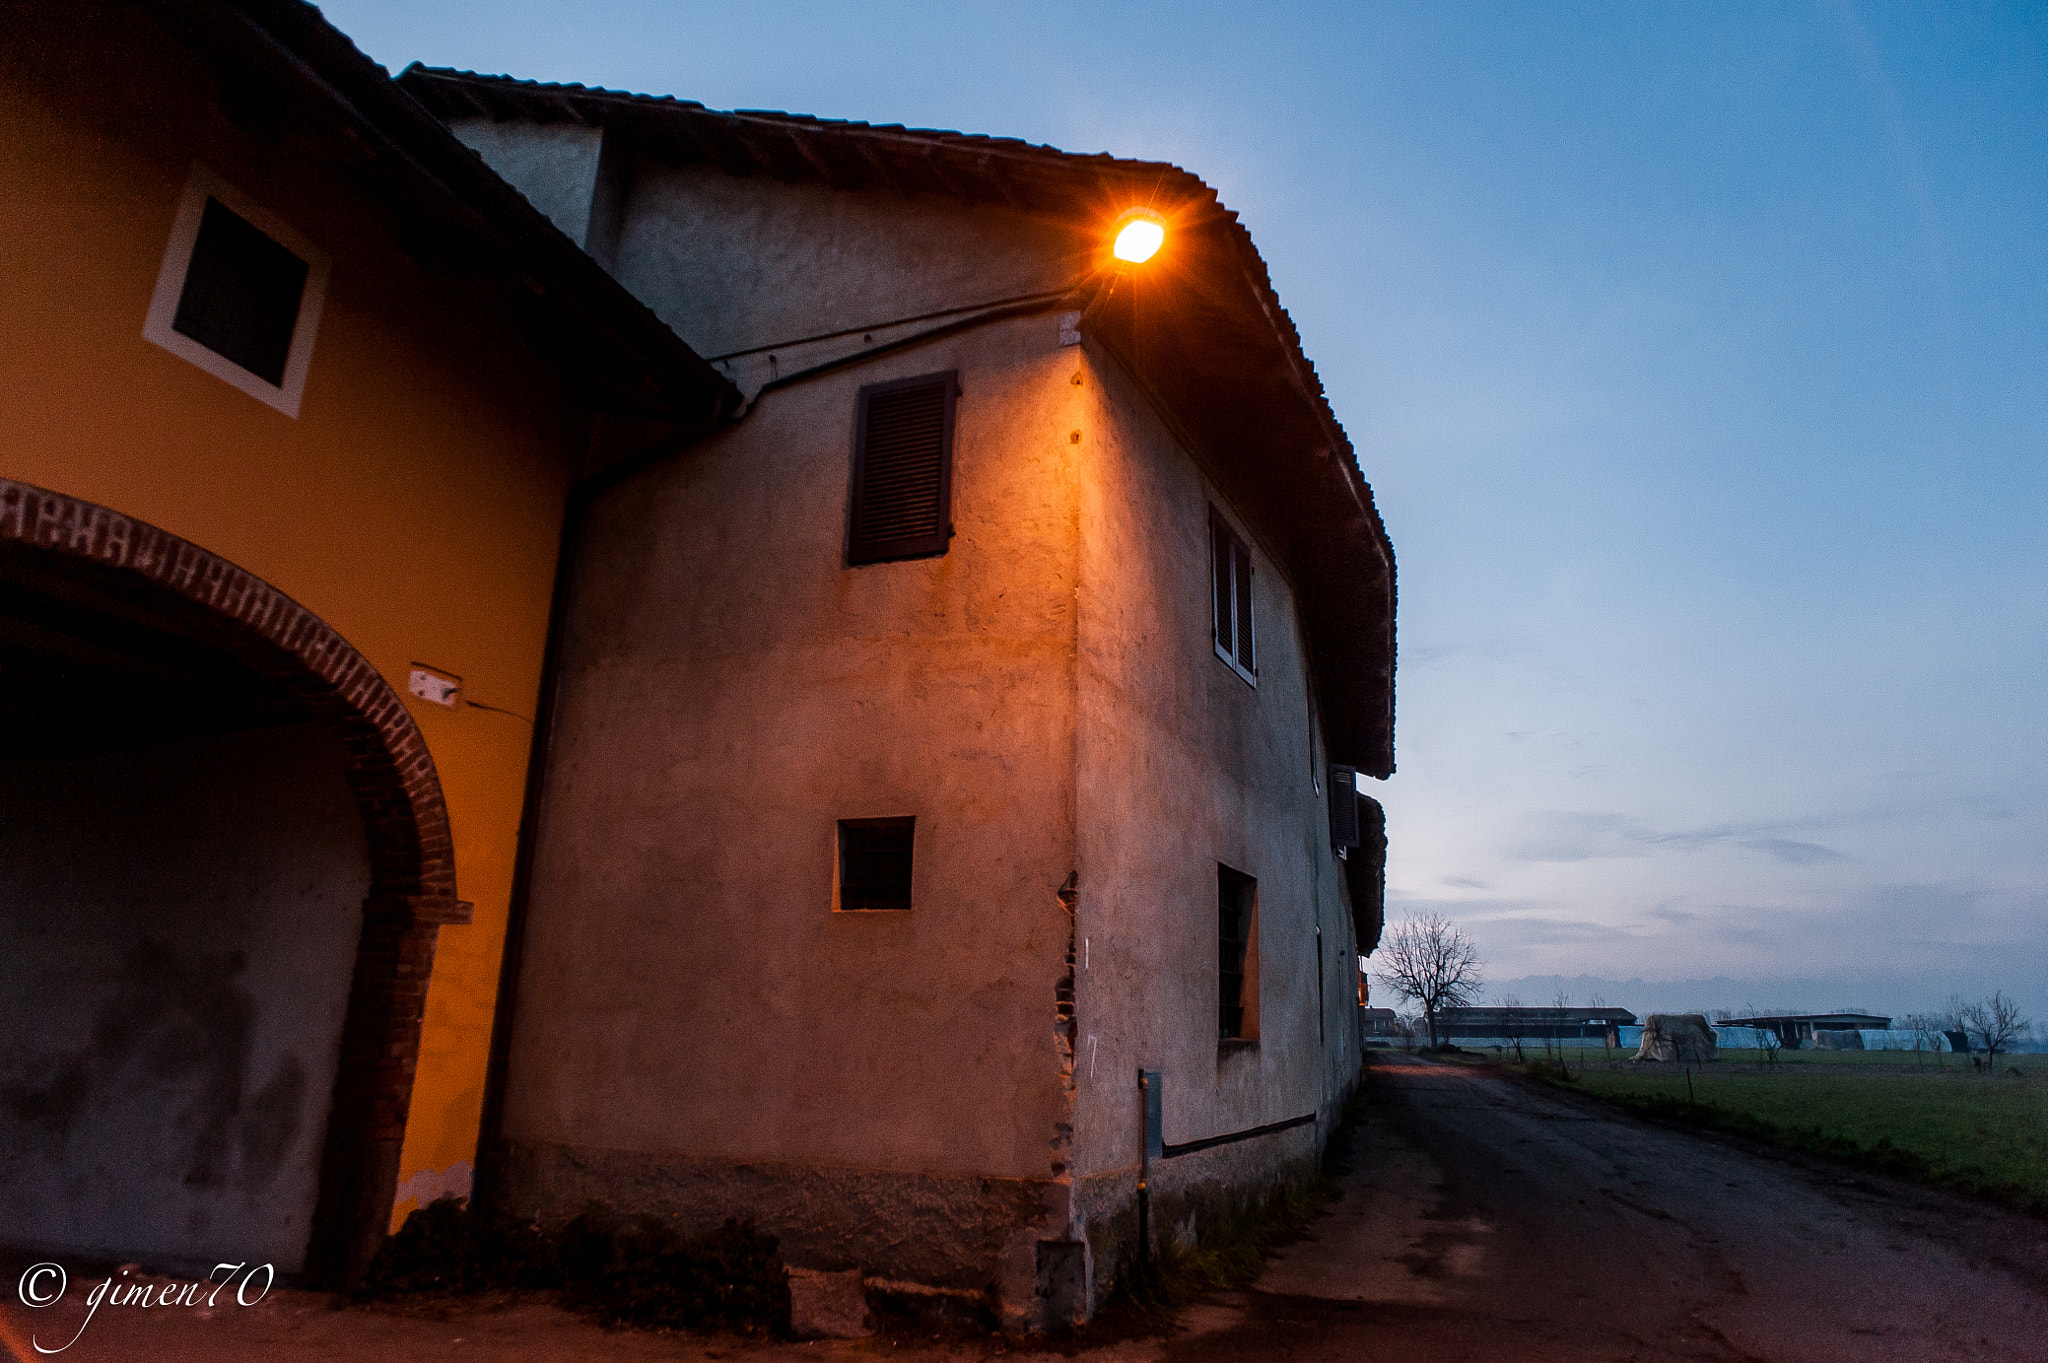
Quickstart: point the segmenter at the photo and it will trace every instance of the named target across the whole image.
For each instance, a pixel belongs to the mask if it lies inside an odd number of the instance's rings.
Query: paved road
[[[1166,1348],[1173,1363],[1222,1358],[1416,1360],[1741,1360],[1929,1363],[1949,1359],[2048,1360],[2048,1222],[1725,1140],[1647,1125],[1582,1098],[1533,1087],[1500,1073],[1396,1057],[1376,1069],[1374,1116],[1357,1134],[1346,1194],[1308,1240],[1287,1249],[1253,1291]]]

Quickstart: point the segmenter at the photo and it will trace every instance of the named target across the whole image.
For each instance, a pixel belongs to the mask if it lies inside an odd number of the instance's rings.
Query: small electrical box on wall
[[[460,704],[461,678],[418,664],[413,664],[410,672],[408,688],[410,693],[416,697],[447,708],[456,708]]]

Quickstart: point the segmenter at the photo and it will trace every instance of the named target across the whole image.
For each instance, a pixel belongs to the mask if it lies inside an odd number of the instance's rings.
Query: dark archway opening
[[[314,1281],[345,1282],[366,1262],[388,1223],[438,922],[460,921],[439,782],[415,726],[384,680],[331,629],[271,588],[196,546],[84,502],[0,481],[0,1180],[0,1242],[203,1269],[218,1260],[264,1262]]]

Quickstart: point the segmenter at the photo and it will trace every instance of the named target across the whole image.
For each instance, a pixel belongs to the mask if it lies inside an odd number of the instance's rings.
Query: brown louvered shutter
[[[854,457],[847,558],[852,565],[944,554],[950,534],[950,462],[957,370],[861,389]]]

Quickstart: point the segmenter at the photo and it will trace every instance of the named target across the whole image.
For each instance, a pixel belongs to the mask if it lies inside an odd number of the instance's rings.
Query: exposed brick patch
[[[1076,994],[1078,875],[1075,871],[1056,893],[1067,918],[1068,931],[1063,972],[1055,986],[1054,1031],[1057,1069],[1062,1083],[1061,1117],[1055,1121],[1051,1141],[1051,1172],[1055,1179],[1069,1178],[1070,1149],[1073,1135],[1072,1114],[1077,1085],[1076,1069],[1078,1050]]]
[[[181,633],[217,647],[293,694],[336,735],[347,755],[345,774],[361,815],[370,852],[371,886],[354,968],[307,1263],[309,1277],[344,1283],[364,1266],[389,1224],[439,923],[467,921],[467,905],[456,899],[454,856],[445,803],[431,753],[405,706],[374,667],[319,618],[265,582],[190,542],[97,505],[0,478],[0,553],[40,560],[163,619]]]

